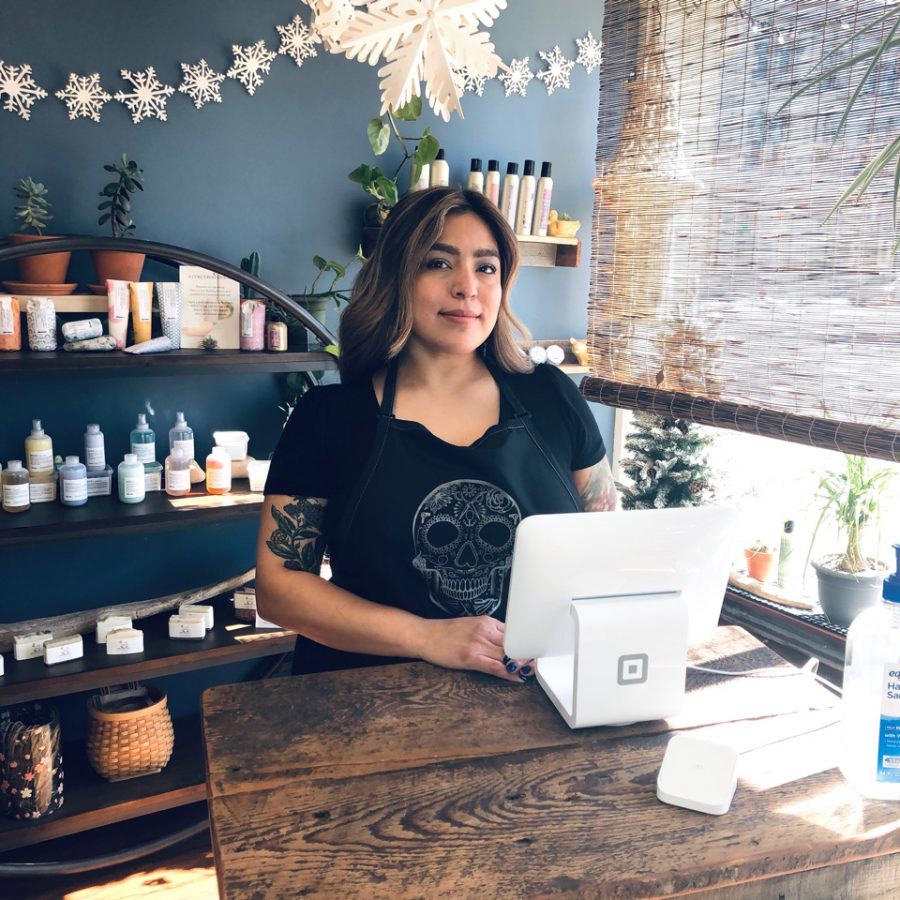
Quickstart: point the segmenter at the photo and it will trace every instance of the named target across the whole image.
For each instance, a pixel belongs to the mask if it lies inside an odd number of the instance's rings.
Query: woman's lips
[[[472,311],[460,310],[451,310],[447,311],[442,311],[440,315],[453,321],[461,322],[476,321],[480,315]]]

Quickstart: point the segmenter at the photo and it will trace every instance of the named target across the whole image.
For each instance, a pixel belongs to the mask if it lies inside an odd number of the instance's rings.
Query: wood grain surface
[[[446,671],[420,663],[211,688],[204,697],[203,712],[214,845],[222,897],[452,897],[519,896],[663,897],[681,893],[749,897],[749,882],[771,897],[762,885],[820,868],[836,875],[844,864],[880,857],[887,868],[900,845],[900,808],[860,800],[834,769],[834,696],[803,677],[739,679],[692,673],[687,708],[677,720],[570,731],[537,685],[515,686],[470,673]],[[692,729],[735,744],[742,753],[736,798],[725,817],[709,816],[660,803],[655,796],[656,775],[672,728]],[[729,670],[787,665],[739,629],[727,627],[696,659]],[[882,884],[892,876],[878,870],[868,880]]]

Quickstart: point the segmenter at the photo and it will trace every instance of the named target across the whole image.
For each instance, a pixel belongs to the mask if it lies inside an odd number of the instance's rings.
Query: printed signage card
[[[179,274],[182,296],[181,342],[183,348],[200,348],[205,338],[212,337],[220,349],[238,349],[240,340],[240,295],[238,282],[198,266],[180,266]]]

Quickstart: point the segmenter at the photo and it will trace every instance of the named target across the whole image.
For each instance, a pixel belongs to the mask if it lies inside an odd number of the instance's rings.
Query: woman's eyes
[[[433,258],[426,261],[426,268],[430,270],[448,270],[453,268],[448,260],[441,258]],[[477,266],[477,272],[484,274],[493,275],[498,272],[498,267],[495,263],[485,262]]]

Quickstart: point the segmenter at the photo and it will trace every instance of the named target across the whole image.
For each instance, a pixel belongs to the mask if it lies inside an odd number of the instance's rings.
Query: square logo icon
[[[646,683],[648,676],[648,664],[649,660],[647,654],[620,655],[618,663],[618,685],[632,685]]]

